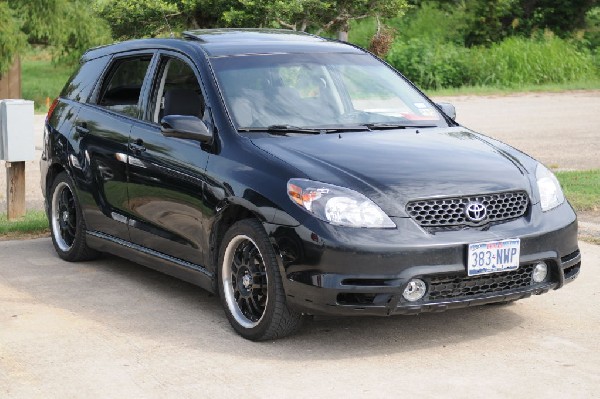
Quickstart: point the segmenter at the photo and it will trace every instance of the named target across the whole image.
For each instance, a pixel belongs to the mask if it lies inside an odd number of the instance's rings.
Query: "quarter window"
[[[72,77],[61,93],[61,96],[79,102],[86,102],[97,81],[108,61],[109,56],[90,60],[81,65],[77,72]]]

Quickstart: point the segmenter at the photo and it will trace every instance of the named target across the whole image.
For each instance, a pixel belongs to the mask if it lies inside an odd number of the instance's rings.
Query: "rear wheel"
[[[288,307],[278,266],[275,252],[261,224],[253,219],[246,219],[235,224],[228,230],[222,242],[219,259],[219,293],[227,316],[234,329],[244,338],[257,341],[278,338],[291,334],[301,326],[302,315]]]
[[[85,226],[83,220],[79,203],[75,195],[74,187],[71,178],[64,172],[57,175],[50,190],[50,218],[49,222],[52,235],[53,244],[58,255],[63,259],[69,261],[79,261],[92,259],[99,254],[87,246],[85,239]]]

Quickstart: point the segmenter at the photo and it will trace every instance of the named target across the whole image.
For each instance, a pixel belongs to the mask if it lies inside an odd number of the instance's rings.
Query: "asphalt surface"
[[[363,397],[375,398],[404,397],[573,398],[600,397],[600,260],[600,246],[582,243],[583,266],[581,276],[563,289],[505,306],[488,306],[408,317],[378,318],[325,318],[308,322],[297,335],[276,342],[254,343],[243,340],[232,331],[217,299],[201,289],[122,259],[107,256],[93,262],[67,263],[57,257],[48,238],[34,240],[0,242],[0,398],[227,398],[238,396],[246,398]],[[535,94],[493,97],[461,97],[440,99],[454,102],[460,123],[512,144],[552,166],[564,169],[600,168],[600,92],[572,92],[557,94]],[[29,208],[42,207],[37,161],[27,162],[27,199]],[[43,116],[36,116],[36,154],[40,153]],[[0,210],[4,208],[4,166],[0,161]]]
[[[404,397],[431,398],[447,397],[526,398],[594,398],[600,390],[600,287],[600,246],[581,243],[584,264],[580,278],[560,290],[523,300],[507,306],[485,306],[417,316],[382,318],[331,318],[308,322],[296,336],[272,342],[252,343],[237,336],[230,327],[217,299],[201,289],[124,260],[107,256],[94,262],[68,263],[58,259],[49,239],[0,242],[0,397],[5,398],[302,398],[349,397],[381,398]]]

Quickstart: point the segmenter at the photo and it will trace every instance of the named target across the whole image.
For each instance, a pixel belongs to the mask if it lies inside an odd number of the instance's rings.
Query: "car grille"
[[[462,276],[454,275],[439,277],[434,277],[429,280],[429,288],[428,299],[432,301],[437,300],[474,296],[482,294],[497,293],[518,288],[531,286],[532,282],[531,278],[534,265],[527,265],[513,271],[497,273],[479,276]]]
[[[523,216],[528,208],[529,200],[526,192],[521,191],[459,197],[439,198],[424,200],[418,200],[409,202],[406,207],[407,213],[418,223],[424,227],[482,226],[488,223],[506,221]],[[487,216],[480,221],[473,221],[466,215],[466,207],[471,203],[479,203],[484,205]]]

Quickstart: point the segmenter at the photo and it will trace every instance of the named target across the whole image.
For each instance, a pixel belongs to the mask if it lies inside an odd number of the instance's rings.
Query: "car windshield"
[[[216,57],[211,60],[225,103],[238,130],[267,130],[308,132],[306,129],[343,129],[362,128],[379,129],[416,126],[423,127],[448,125],[432,104],[389,67],[367,54],[328,53],[324,54],[280,54]]]

